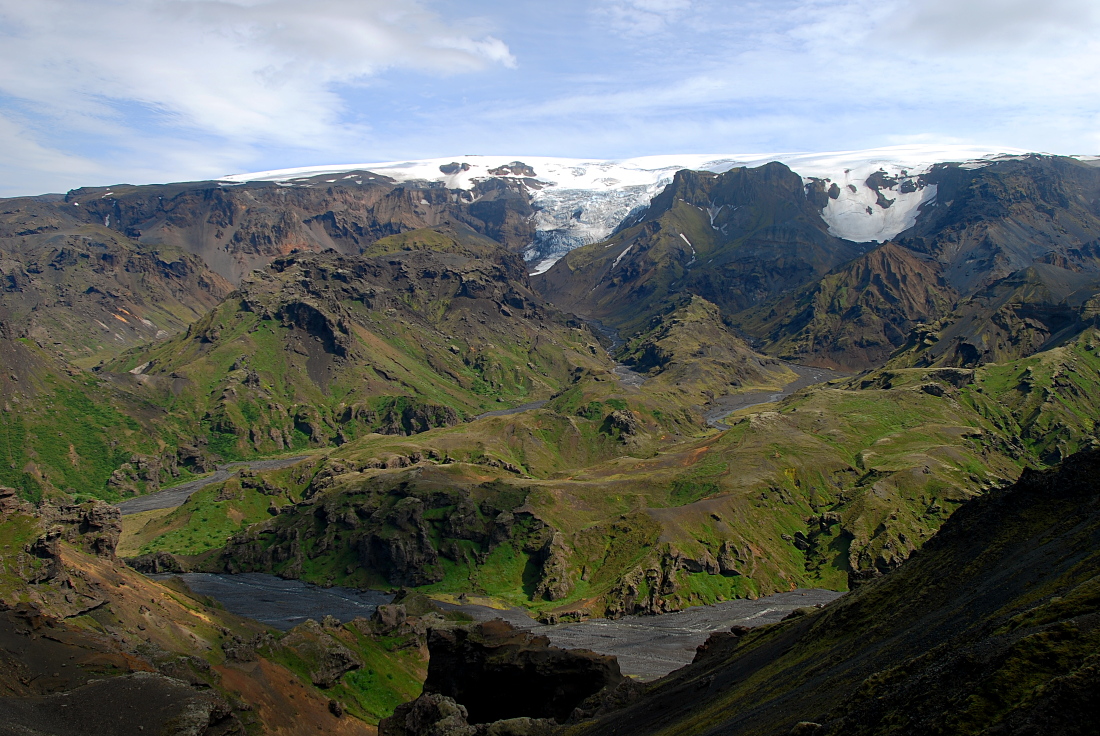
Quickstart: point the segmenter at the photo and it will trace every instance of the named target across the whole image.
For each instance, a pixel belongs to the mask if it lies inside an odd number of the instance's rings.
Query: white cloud
[[[24,124],[0,113],[0,151],[5,152],[0,159],[0,196],[12,196],[34,192],[58,191],[58,181],[65,181],[68,187],[75,187],[102,173],[100,166],[94,162],[78,156],[68,155],[40,144]]]
[[[1100,26],[1100,8],[1094,0],[919,0],[900,6],[884,27],[899,38],[914,40],[940,50],[961,50],[982,52],[995,48],[1020,52],[1044,45],[1073,43],[1094,34]]]
[[[663,31],[686,15],[692,9],[692,0],[603,0],[595,6],[595,12],[609,22],[613,29],[635,35],[652,35]]]
[[[1100,152],[1100,3],[1092,0],[562,0],[556,5],[486,0],[466,4],[427,0],[0,0],[0,112],[19,124],[18,138],[0,131],[0,174],[15,185],[6,162],[23,155],[18,170],[59,171],[52,186],[204,178],[226,173],[322,163],[443,156],[469,152],[609,157],[692,151],[829,150],[871,147],[912,140],[946,140],[1068,153]],[[450,20],[431,11],[483,13],[488,20]],[[512,49],[523,49],[524,64],[513,73],[498,70],[517,66]],[[61,175],[69,164],[82,178]],[[28,182],[50,178],[30,172]],[[49,150],[79,151],[79,158]]]
[[[145,125],[189,129],[244,144],[264,142],[323,150],[363,132],[342,124],[346,106],[338,87],[363,84],[386,68],[401,67],[442,75],[474,71],[496,64],[514,66],[515,60],[504,43],[477,28],[449,25],[417,2],[378,0],[119,0],[106,3],[83,0],[0,0],[0,91],[66,128],[109,136],[126,119],[145,118]]]

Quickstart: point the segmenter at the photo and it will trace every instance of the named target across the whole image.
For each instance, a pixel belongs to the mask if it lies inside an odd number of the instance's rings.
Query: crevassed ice
[[[661,155],[619,160],[595,160],[530,156],[464,156],[408,161],[377,162],[296,168],[226,176],[224,182],[273,181],[291,185],[297,180],[356,171],[373,171],[403,182],[424,181],[441,183],[448,188],[471,190],[478,181],[493,177],[489,171],[519,161],[534,171],[534,177],[520,172],[518,179],[534,179],[539,183],[531,188],[536,236],[523,253],[535,273],[545,272],[568,250],[607,238],[627,216],[643,207],[670,182],[677,171],[684,169],[705,170],[720,173],[739,166],[755,167],[778,160],[802,176],[808,184],[814,177],[839,186],[839,196],[830,199],[821,214],[833,235],[857,242],[886,241],[913,225],[922,205],[936,196],[935,186],[918,186],[918,177],[939,162],[967,162],[968,167],[984,166],[1000,157],[1015,157],[1026,154],[1023,150],[961,145],[902,145],[867,150],[811,153]],[[893,184],[875,189],[867,185],[868,178],[881,170]],[[444,174],[441,166],[454,173]]]

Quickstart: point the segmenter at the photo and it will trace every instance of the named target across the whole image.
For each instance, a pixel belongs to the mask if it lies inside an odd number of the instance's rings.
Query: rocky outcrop
[[[534,598],[550,601],[559,600],[566,597],[573,588],[569,573],[569,563],[570,551],[561,532],[548,529],[548,539],[538,553],[541,563],[540,576],[534,592]]]
[[[423,500],[413,497],[405,497],[395,503],[381,519],[381,529],[370,531],[357,542],[356,547],[362,566],[379,571],[395,584],[416,586],[437,582],[443,578],[443,572],[438,553],[432,542],[432,536],[423,518],[425,506]]]
[[[558,724],[566,722],[582,704],[591,704],[597,696],[617,690],[625,681],[614,658],[582,650],[567,650],[550,646],[547,638],[521,632],[500,619],[472,627],[431,631],[428,638],[429,668],[423,696],[402,706],[380,724],[381,736],[425,736],[432,734],[459,736],[542,736]]]
[[[126,564],[135,570],[144,574],[152,575],[170,573],[180,573],[185,572],[186,568],[176,556],[166,552],[151,553],[125,559]]]
[[[71,212],[145,243],[169,243],[213,263],[223,277],[235,283],[254,269],[293,251],[322,251],[330,248],[348,255],[359,253],[381,238],[449,222],[460,223],[519,252],[535,237],[530,194],[521,182],[493,178],[476,184],[472,190],[449,190],[439,187],[396,184],[386,177],[369,172],[351,172],[334,181],[324,177],[301,178],[288,187],[259,182],[228,186],[212,182],[80,189],[72,191],[54,209]]]
[[[121,512],[115,507],[100,500],[78,505],[44,505],[39,512],[48,531],[35,542],[36,549],[56,554],[56,544],[63,541],[77,548],[97,556],[113,558],[122,529]]]
[[[178,454],[174,452],[166,452],[160,455],[133,454],[128,462],[124,463],[113,471],[107,482],[107,487],[122,496],[150,493],[159,490],[162,483],[179,476],[178,461],[179,454],[187,455],[191,450],[187,449]]]
[[[33,506],[22,500],[17,490],[13,488],[5,487],[0,486],[0,519],[10,514],[21,513],[28,514],[33,512]]]
[[[284,508],[276,518],[230,539],[217,563],[232,572],[265,571],[296,578],[306,561],[306,553],[323,560],[335,550],[353,550],[358,565],[378,573],[395,586],[425,586],[443,579],[445,560],[476,565],[501,544],[516,544],[535,556],[544,550],[550,563],[544,576],[548,596],[567,589],[567,573],[562,563],[565,550],[561,539],[555,547],[552,531],[529,515],[515,513],[526,493],[495,481],[472,487],[449,476],[442,486],[436,480],[444,470],[418,456],[416,465],[409,456],[393,456],[386,462],[371,460],[361,464],[337,463],[319,470],[306,490],[307,502]],[[357,471],[384,467],[409,470],[373,476]]]
[[[313,684],[322,688],[332,688],[344,674],[363,666],[361,659],[336,637],[315,621],[308,620],[297,626],[272,646],[290,652],[308,668],[310,678]]]

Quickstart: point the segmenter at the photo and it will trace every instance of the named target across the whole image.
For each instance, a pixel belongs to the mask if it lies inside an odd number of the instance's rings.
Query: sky
[[[300,166],[486,154],[559,156],[610,159],[669,153],[750,153],[847,150],[911,143],[967,143],[1063,154],[1100,154],[1100,3],[1088,0],[556,0],[47,0],[0,0],[0,197],[63,191],[79,186],[209,179],[228,174]]]

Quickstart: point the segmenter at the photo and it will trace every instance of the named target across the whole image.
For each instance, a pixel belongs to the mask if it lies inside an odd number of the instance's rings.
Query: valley
[[[795,733],[869,732],[863,724],[919,723],[954,733],[985,733],[1069,698],[1092,676],[1081,651],[1093,628],[1090,476],[1100,414],[1100,169],[1094,160],[1031,154],[936,159],[897,151],[833,159],[701,157],[689,168],[672,161],[582,162],[535,158],[430,161],[272,172],[208,182],[75,189],[65,195],[0,201],[0,596],[5,634],[47,664],[59,655],[33,636],[81,649],[81,674],[29,685],[14,659],[0,661],[0,698],[20,699],[21,728],[47,728],[50,697],[87,688],[161,688],[183,710],[199,708],[208,733],[304,732],[430,734],[409,708],[483,708],[431,666],[452,657],[474,678],[501,676],[476,653],[484,649],[599,672],[606,689],[521,716],[539,721],[521,733]],[[938,656],[969,701],[954,715],[912,704],[945,690],[932,673]],[[1060,664],[1026,679],[1039,689],[994,699],[989,688],[1038,659],[1043,646]],[[521,734],[484,718],[436,735]],[[952,651],[985,646],[996,652],[967,670]],[[1042,565],[1027,545],[1048,545],[1058,562]],[[688,690],[699,695],[695,712],[674,705]],[[1012,574],[1034,582],[1034,593],[1003,582]],[[861,630],[872,631],[873,650],[859,649]],[[905,621],[924,622],[926,647]]]

